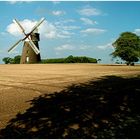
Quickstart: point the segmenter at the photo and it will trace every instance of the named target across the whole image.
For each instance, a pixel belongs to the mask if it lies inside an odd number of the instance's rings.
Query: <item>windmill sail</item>
[[[22,42],[22,39],[21,39],[15,43],[9,50],[8,48],[8,52],[9,52],[16,48],[19,43]]]
[[[26,34],[24,29],[19,22],[15,19],[14,18],[13,22],[18,25],[20,30],[21,30],[22,34],[23,32],[25,36]]]
[[[35,31],[38,26],[45,20],[45,18],[41,18],[41,19],[33,28],[30,33],[30,34]]]
[[[35,63],[40,61],[41,60],[40,55],[39,47],[38,42],[40,39],[39,40],[39,35],[38,33],[34,33],[34,32],[41,24],[45,19],[46,18],[42,18],[32,29],[29,33],[26,34],[25,30],[22,25],[18,22],[19,21],[15,19],[12,21],[16,24],[17,24],[21,31],[25,36],[23,39],[21,39],[12,46],[8,51],[9,52],[13,50],[13,49],[17,47],[18,44],[23,41],[25,41],[24,44],[21,58],[21,63]],[[27,41],[24,40],[28,39],[28,41]]]
[[[34,41],[30,40],[28,42],[29,44],[36,54],[39,54],[40,52],[33,42]]]

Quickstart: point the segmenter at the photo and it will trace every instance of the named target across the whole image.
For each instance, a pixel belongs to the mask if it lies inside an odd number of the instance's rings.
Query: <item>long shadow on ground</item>
[[[0,131],[0,138],[38,138],[66,138],[76,138],[80,139],[89,138],[140,138],[140,111],[139,107],[140,103],[140,76],[133,78],[124,78],[113,76],[108,76],[96,81],[91,81],[87,83],[79,85],[73,85],[64,90],[60,92],[56,92],[52,95],[47,94],[36,98],[31,101],[31,107],[23,114],[17,114],[16,118],[12,119],[6,127],[6,128]]]

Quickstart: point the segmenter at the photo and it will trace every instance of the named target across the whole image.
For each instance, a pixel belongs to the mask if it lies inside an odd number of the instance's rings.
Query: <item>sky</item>
[[[17,55],[21,55],[22,51],[23,43],[19,44],[12,52],[8,53],[7,50],[15,43],[20,39],[24,37],[15,23],[13,23],[13,19],[17,19],[25,29],[26,33],[30,32],[34,25],[43,17],[45,18],[45,21],[39,26],[38,31],[40,34],[40,42],[39,42],[41,57],[42,59],[53,58],[59,58],[66,57],[70,55],[77,56],[85,56],[103,60],[100,62],[106,64],[110,63],[114,63],[110,55],[114,50],[112,44],[119,36],[123,32],[129,31],[140,35],[140,1],[0,1],[0,63],[3,63],[2,60],[5,57],[13,57]]]

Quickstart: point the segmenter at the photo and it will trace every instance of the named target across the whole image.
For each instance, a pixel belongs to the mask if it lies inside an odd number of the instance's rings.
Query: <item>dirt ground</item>
[[[73,84],[83,83],[88,81],[91,79],[95,79],[100,78],[103,76],[112,75],[121,76],[119,75],[124,76],[140,74],[140,66],[126,66],[114,65],[80,64],[29,64],[31,65],[27,64],[22,65],[0,65],[0,129],[5,127],[10,119],[14,118],[18,112],[24,112],[30,105],[30,100],[31,100],[35,97],[37,97],[44,94],[49,94],[53,93],[57,91],[60,91],[70,85]]]

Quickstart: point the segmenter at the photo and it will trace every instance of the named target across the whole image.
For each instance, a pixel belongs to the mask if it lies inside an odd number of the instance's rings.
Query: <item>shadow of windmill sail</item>
[[[39,48],[39,44],[38,42],[40,41],[39,32],[38,34],[38,29],[37,29],[45,19],[46,18],[41,18],[41,19],[33,28],[28,34],[25,33],[25,29],[22,26],[18,21],[19,20],[14,19],[16,20],[13,20],[14,23],[18,25],[18,26],[21,31],[25,36],[23,39],[21,39],[12,46],[8,51],[9,52],[10,52],[17,47],[17,46],[20,42],[24,42],[21,58],[20,64],[28,64],[37,63],[41,61],[41,57]]]

